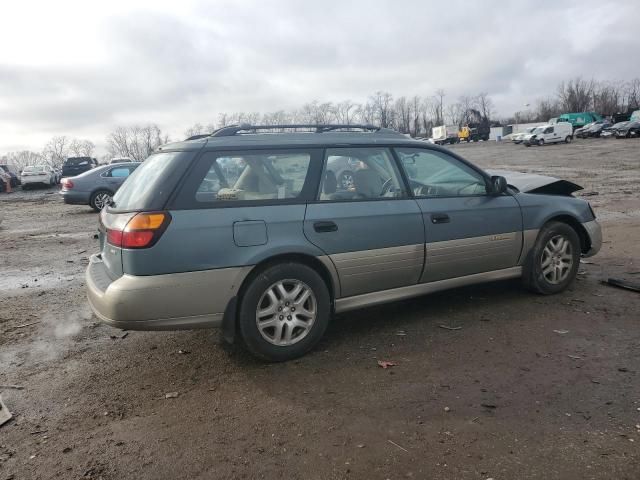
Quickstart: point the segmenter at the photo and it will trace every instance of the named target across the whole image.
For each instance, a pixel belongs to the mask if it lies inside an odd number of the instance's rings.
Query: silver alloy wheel
[[[94,201],[95,206],[100,210],[102,210],[105,206],[109,204],[112,196],[105,192],[101,192],[96,195]]]
[[[566,280],[572,269],[574,260],[571,243],[568,238],[563,235],[556,235],[549,240],[542,253],[541,260],[541,270],[546,280],[552,284],[559,284]]]
[[[256,325],[262,337],[268,342],[277,346],[287,346],[292,345],[300,341],[308,335],[312,328],[317,316],[317,302],[314,294],[310,287],[300,280],[292,279],[286,279],[277,282],[270,286],[261,297],[256,310]]]

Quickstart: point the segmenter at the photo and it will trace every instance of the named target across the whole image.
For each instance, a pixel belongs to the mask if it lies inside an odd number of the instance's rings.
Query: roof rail
[[[376,133],[389,133],[400,134],[393,130],[372,125],[360,124],[292,124],[270,125],[259,125],[242,124],[223,127],[213,132],[210,136],[215,137],[233,136],[242,133],[240,132],[253,133],[257,133],[258,130],[279,130],[281,134],[285,130],[297,130],[302,129],[307,130],[311,130],[315,133],[323,133],[340,130],[352,131],[355,130],[370,131]]]

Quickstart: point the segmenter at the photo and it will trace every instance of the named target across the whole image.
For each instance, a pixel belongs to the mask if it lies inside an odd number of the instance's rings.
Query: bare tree
[[[394,113],[392,105],[393,99],[393,95],[387,92],[377,91],[374,95],[370,96],[370,102],[372,106],[376,121],[379,126],[383,128],[387,128],[391,127],[394,120]]]
[[[410,133],[411,129],[411,123],[413,115],[411,109],[411,103],[407,102],[407,100],[404,96],[396,99],[394,106],[395,114],[395,125],[396,129],[402,133]]]
[[[640,78],[635,78],[627,83],[625,87],[625,91],[626,103],[627,110],[634,110],[640,108]]]
[[[27,166],[39,165],[40,164],[45,163],[45,159],[41,153],[31,151],[27,150],[23,150],[25,151],[10,152],[5,155],[0,159],[0,163],[4,163],[13,165],[20,171]]]
[[[589,81],[583,80],[580,76],[566,82],[562,81],[558,88],[558,96],[564,111],[569,112],[581,112],[588,111],[594,102],[592,96],[594,91],[595,83],[593,80]]]
[[[89,140],[73,139],[69,142],[69,153],[75,156],[80,157],[91,157],[95,149],[95,144]]]
[[[347,125],[352,123],[356,113],[358,105],[350,100],[346,100],[336,104],[335,109],[335,116],[338,123]]]
[[[491,118],[494,112],[494,106],[492,100],[486,92],[480,92],[476,97],[474,102],[483,117],[490,121]]]
[[[463,122],[465,115],[467,111],[461,103],[448,104],[446,108],[445,119],[447,124],[452,125],[459,125]]]
[[[69,155],[71,140],[65,136],[55,136],[44,147],[42,155],[45,161],[51,165],[57,168],[61,167],[64,161]]]
[[[155,150],[161,145],[169,140],[168,136],[163,135],[161,129],[155,124],[149,124],[144,126],[136,125],[126,127],[122,126],[118,127],[107,136],[107,150],[112,157],[121,156],[128,157],[136,161],[143,161]]]

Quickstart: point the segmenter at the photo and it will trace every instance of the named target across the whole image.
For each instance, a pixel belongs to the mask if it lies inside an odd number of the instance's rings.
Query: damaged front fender
[[[583,189],[583,187],[567,180],[563,180],[553,177],[529,173],[516,172],[503,170],[486,170],[492,176],[496,175],[505,177],[509,186],[521,192],[527,193],[572,196],[572,193]]]

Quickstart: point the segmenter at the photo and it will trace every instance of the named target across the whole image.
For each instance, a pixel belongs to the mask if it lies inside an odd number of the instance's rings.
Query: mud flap
[[[236,330],[237,304],[237,298],[235,295],[228,303],[223,317],[222,328],[222,332],[224,340],[229,344],[233,344],[235,340]]]

